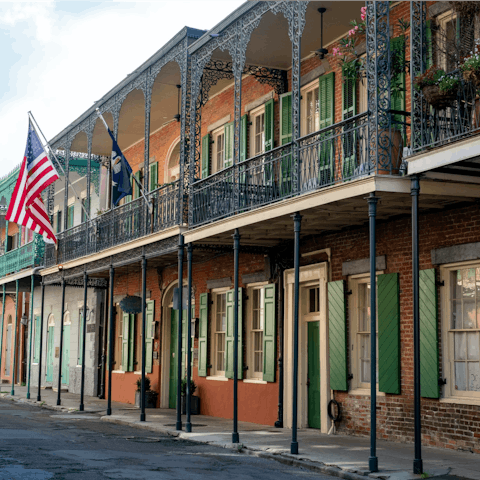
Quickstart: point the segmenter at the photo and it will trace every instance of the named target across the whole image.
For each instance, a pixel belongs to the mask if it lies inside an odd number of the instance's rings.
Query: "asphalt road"
[[[128,426],[118,425],[100,421],[99,415],[78,413],[61,413],[29,405],[19,405],[10,400],[0,399],[0,480],[52,480],[143,479],[147,480],[180,479],[224,479],[247,480],[251,479],[274,480],[285,480],[295,478],[330,479],[334,478],[299,468],[287,466],[271,460],[258,458],[233,451],[167,436]]]

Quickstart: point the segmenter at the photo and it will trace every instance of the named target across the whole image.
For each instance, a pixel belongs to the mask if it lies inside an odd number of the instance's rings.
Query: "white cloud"
[[[12,50],[8,84],[5,92],[0,91],[0,175],[7,173],[13,165],[20,163],[24,153],[27,128],[27,112],[31,109],[47,138],[52,138],[68,125],[160,48],[186,25],[196,28],[209,29],[225,17],[243,2],[237,1],[172,1],[158,2],[105,2],[98,6],[94,5],[80,13],[68,13],[59,9],[60,4],[50,2],[0,3],[0,33],[6,34]]]

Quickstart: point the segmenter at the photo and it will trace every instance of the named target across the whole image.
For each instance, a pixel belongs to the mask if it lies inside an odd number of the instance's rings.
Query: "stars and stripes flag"
[[[47,187],[59,178],[56,170],[44,150],[31,122],[29,122],[29,126],[26,149],[17,180],[7,211],[6,220],[22,225],[43,236],[45,242],[50,243],[57,242],[44,204],[40,194]]]

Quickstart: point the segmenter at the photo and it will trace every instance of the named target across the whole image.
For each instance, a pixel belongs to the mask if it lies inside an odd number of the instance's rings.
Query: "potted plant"
[[[190,386],[190,396],[191,414],[196,415],[200,414],[200,398],[193,395],[197,388],[195,382],[191,379]],[[182,414],[186,414],[186,408],[187,382],[185,378],[183,380],[182,378],[181,391],[182,394],[181,401]]]
[[[157,402],[157,396],[158,396],[157,392],[151,390],[151,383],[149,378],[145,376],[145,408],[156,408]],[[135,406],[140,407],[141,386],[142,382],[141,377],[136,381],[137,389],[135,393]]]
[[[460,83],[458,78],[453,74],[448,74],[442,69],[434,65],[433,65],[421,75],[417,76],[414,81],[415,88],[419,91],[422,91],[423,94],[428,103],[437,109],[443,109],[452,106],[457,97]]]
[[[476,40],[474,48],[470,55],[463,58],[462,62],[459,67],[463,75],[465,81],[473,83],[477,88],[480,87],[480,41]]]

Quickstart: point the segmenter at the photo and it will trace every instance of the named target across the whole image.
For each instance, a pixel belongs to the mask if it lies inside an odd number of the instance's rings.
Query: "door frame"
[[[330,400],[329,377],[328,320],[327,288],[329,265],[327,262],[300,267],[299,337],[298,390],[297,416],[299,429],[308,427],[308,406],[307,377],[308,354],[307,349],[302,347],[308,345],[308,319],[320,321],[320,393],[321,433],[328,433],[331,425],[327,412],[328,404]],[[293,316],[294,294],[294,268],[284,271],[284,309],[285,327],[284,336],[285,340],[284,401],[284,407],[285,423],[288,428],[292,427],[293,363]],[[301,299],[303,287],[310,287],[316,284],[320,287],[320,312],[312,318],[312,314],[307,315]]]

